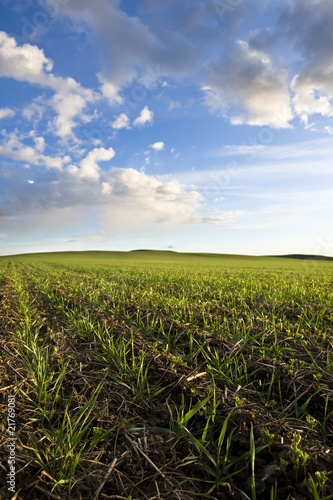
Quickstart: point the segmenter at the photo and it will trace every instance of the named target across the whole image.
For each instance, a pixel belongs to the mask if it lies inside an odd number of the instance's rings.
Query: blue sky
[[[54,0],[28,1],[0,0],[0,254],[87,249],[124,250],[146,248],[259,255],[293,253],[333,255],[332,207],[333,193],[333,61],[331,51],[333,44],[333,4],[331,0],[145,0]]]

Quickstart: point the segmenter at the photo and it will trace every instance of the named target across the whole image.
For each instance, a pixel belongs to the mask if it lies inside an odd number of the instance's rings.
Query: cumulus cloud
[[[87,156],[80,162],[80,168],[78,171],[79,177],[95,181],[98,181],[100,178],[100,171],[99,162],[111,160],[114,156],[115,152],[112,147],[107,149],[103,148],[96,148],[89,152]]]
[[[264,50],[264,41],[272,41],[271,33],[253,33],[249,43],[243,40],[234,41],[233,37],[240,27],[242,21],[252,2],[243,2],[225,16],[220,16],[219,2],[161,2],[157,5],[151,1],[144,2],[140,9],[142,15],[140,19],[121,10],[120,3],[116,1],[97,0],[94,5],[87,0],[74,0],[64,6],[63,11],[82,27],[82,21],[94,29],[96,34],[104,40],[105,51],[103,61],[103,71],[98,75],[102,85],[102,91],[112,104],[122,103],[121,91],[136,80],[139,83],[150,87],[157,82],[163,82],[165,76],[176,80],[195,76],[197,82],[204,90],[207,104],[211,110],[230,117],[233,124],[268,125],[278,128],[289,127],[293,116],[290,100],[288,74],[286,70],[274,65]],[[146,108],[134,122],[134,126],[141,126],[152,121]],[[144,20],[148,19],[150,24],[145,24]],[[148,71],[150,78],[144,78]]]
[[[277,128],[289,127],[294,116],[293,111],[307,123],[309,115],[318,113],[324,116],[332,116],[333,72],[331,53],[333,38],[331,27],[333,22],[333,5],[331,0],[295,0],[279,5],[280,18],[275,26],[250,32],[246,40],[236,40],[246,12],[256,3],[252,1],[242,2],[223,17],[219,16],[221,2],[158,2],[147,0],[140,5],[140,17],[126,13],[118,0],[98,0],[93,4],[88,0],[72,0],[59,8],[59,13],[68,16],[80,31],[87,24],[102,41],[102,70],[97,73],[101,92],[112,106],[124,105],[123,89],[135,82],[150,88],[166,85],[166,81],[193,78],[203,90],[206,103],[211,110],[229,118],[233,124],[268,125]],[[73,132],[79,121],[88,122],[91,117],[85,114],[87,106],[97,101],[101,96],[72,79],[55,76],[52,62],[39,47],[27,43],[19,46],[13,37],[0,31],[0,75],[54,90],[54,95],[50,102],[57,115],[52,124],[54,133],[63,139],[74,138]],[[296,57],[300,56],[297,76],[286,70],[288,62],[274,58],[274,48],[284,40],[289,45],[293,42]],[[146,105],[133,123],[134,127],[140,127],[153,122],[153,114]],[[114,128],[126,128],[128,123],[124,117],[114,120]],[[43,110],[26,108],[25,116],[30,118]],[[291,107],[290,83],[294,94]],[[177,102],[171,100],[170,108],[178,106]],[[261,9],[265,2],[260,2]]]
[[[25,164],[39,166],[44,166],[48,168],[53,168],[60,169],[71,160],[68,156],[55,156],[53,157],[42,154],[45,147],[45,142],[43,137],[34,137],[34,146],[25,144],[19,136],[18,136],[16,131],[9,133],[2,131],[3,140],[0,144],[0,156],[16,161],[25,162]]]
[[[192,191],[186,192],[177,181],[171,181],[164,184],[155,177],[130,168],[114,168],[105,176],[110,186],[110,202],[115,208],[121,206],[121,209],[133,211],[132,216],[136,212],[136,219],[143,217],[145,220],[166,221],[171,221],[181,223],[193,221],[195,209],[197,208],[201,198],[198,192]]]
[[[108,186],[104,186],[105,200],[102,216],[106,224],[117,229],[129,228],[138,232],[153,224],[172,226],[187,224],[216,224],[221,225],[230,215],[225,216],[221,213],[216,217],[201,217],[200,212],[202,198],[200,194],[193,189],[189,191],[176,180],[172,180],[164,183],[155,177],[131,168],[112,168],[105,176]]]
[[[115,120],[112,122],[111,123],[112,128],[116,129],[129,128],[130,121],[128,117],[125,113],[121,113],[121,114],[117,116]]]
[[[181,23],[176,23],[170,30],[170,11],[174,14],[175,2],[161,4],[162,10],[168,11],[165,16],[155,12],[153,6],[149,6],[151,21],[148,25],[136,16],[128,14],[122,10],[118,0],[97,0],[93,3],[89,0],[72,0],[61,8],[62,12],[67,15],[82,29],[82,22],[93,28],[95,32],[104,40],[103,69],[99,74],[99,78],[102,83],[102,91],[112,104],[122,101],[119,91],[137,79],[148,86],[154,85],[161,75],[171,74],[176,78],[185,76],[197,65],[197,56],[191,44],[187,38],[198,38],[202,21],[201,14],[209,11],[211,17],[216,15],[212,9],[206,8],[197,13],[195,24],[197,29],[196,33],[188,31],[187,37],[180,30]],[[183,13],[185,27],[187,16],[192,10],[191,6],[182,7],[177,3],[177,14]],[[208,24],[204,22],[206,33],[209,33]],[[149,68],[149,78],[147,78],[147,68]]]
[[[78,118],[82,121],[87,123],[91,118],[83,113],[88,103],[94,102],[95,99],[92,91],[88,89],[85,89],[70,78],[66,79],[61,79],[56,83],[57,91],[51,102],[56,111],[57,115],[53,123],[54,131],[61,139],[65,140],[70,138],[75,139],[73,132],[73,128],[78,124],[77,120]]]
[[[308,121],[308,116],[316,113],[328,117],[333,116],[333,63],[332,58],[333,34],[332,30],[333,18],[333,3],[329,0],[296,0],[293,4],[288,5],[281,16],[280,23],[280,28],[290,40],[294,42],[296,49],[303,55],[303,63],[300,71],[292,80],[291,87],[295,95],[293,99],[294,109],[306,125]],[[294,19],[298,18],[301,22],[295,24]]]
[[[105,41],[104,66],[98,76],[102,84],[101,90],[112,104],[124,103],[120,92],[134,81],[150,87],[157,82],[163,82],[165,76],[177,80],[181,78],[194,76],[204,92],[205,102],[211,110],[229,118],[232,124],[246,124],[258,126],[269,125],[276,128],[289,128],[296,112],[306,123],[308,115],[317,113],[332,117],[333,73],[331,50],[333,43],[333,5],[331,0],[296,0],[282,3],[279,9],[280,17],[275,26],[255,30],[249,33],[247,41],[234,39],[247,13],[257,3],[249,1],[240,3],[237,7],[228,9],[227,15],[220,15],[225,8],[225,2],[185,2],[180,4],[173,1],[156,3],[146,0],[140,10],[142,18],[122,12],[119,1],[98,0],[93,6],[88,0],[72,0],[62,10],[71,17],[74,22],[86,22]],[[299,64],[301,71],[296,75],[289,74],[283,61],[274,62],[273,51],[280,42],[294,43],[294,48],[304,57],[304,64]],[[140,127],[152,120],[138,117],[133,124]],[[290,82],[294,96],[291,104]],[[177,7],[177,22],[174,14]],[[145,24],[144,19],[149,19],[149,24]]]
[[[47,106],[44,100],[40,95],[39,97],[33,100],[29,105],[24,108],[22,112],[22,116],[28,120],[34,120],[35,124],[37,124],[42,118]]]
[[[329,117],[333,115],[333,66],[331,52],[333,44],[333,4],[331,0],[294,0],[289,2],[282,2],[279,10],[280,14],[276,24],[268,28],[258,29],[250,33],[248,38],[249,46],[256,51],[274,54],[276,47],[286,43],[292,60],[297,61],[297,74],[290,73],[290,88],[293,93],[292,100],[293,110],[301,119],[307,128],[316,129],[309,122],[309,116],[317,114]]]
[[[53,66],[53,62],[45,56],[44,52],[36,46],[27,43],[22,45],[17,45],[15,38],[0,30],[0,77],[6,77],[51,89],[55,92],[53,97],[51,103],[57,115],[53,123],[53,128],[56,135],[63,139],[73,138],[73,129],[77,124],[76,119],[79,118],[87,121],[90,119],[82,112],[88,104],[94,102],[97,98],[95,94],[92,90],[84,88],[72,78],[65,78],[59,77],[51,73]],[[29,116],[28,109],[25,114],[25,118]]]
[[[294,116],[293,111],[306,121],[309,114],[319,113],[325,116],[332,116],[332,87],[333,73],[331,53],[333,38],[331,27],[333,20],[333,5],[331,0],[303,0],[283,1],[279,6],[280,18],[275,25],[252,31],[245,38],[242,22],[253,8],[268,9],[267,3],[250,0],[238,3],[236,8],[228,7],[224,1],[203,2],[196,0],[186,2],[145,0],[138,9],[140,17],[123,11],[120,0],[72,0],[60,6],[59,13],[70,18],[74,27],[81,31],[85,27],[88,34],[92,32],[102,40],[102,70],[96,73],[101,85],[99,90],[112,106],[124,105],[123,90],[135,82],[148,88],[167,85],[166,78],[175,81],[192,77],[204,91],[205,101],[210,110],[230,119],[232,124],[269,125],[276,128],[288,128]],[[52,62],[36,47],[26,44],[17,52],[15,45],[7,40],[8,53],[11,52],[12,64],[3,66],[5,72],[14,74],[16,79],[25,79],[45,86],[50,85]],[[54,101],[55,110],[64,117],[56,122],[56,130],[59,136],[66,138],[75,125],[75,118],[83,114],[84,104],[93,102],[96,96],[88,93],[87,89],[78,88],[72,91],[77,95],[71,114],[66,117],[65,110],[69,101],[63,98]],[[288,47],[294,42],[294,48],[304,59],[297,64],[300,69],[297,75],[288,72],[290,68],[287,61],[274,57],[274,49],[285,42]],[[152,122],[152,115],[146,107],[134,122],[134,126],[141,126]],[[289,86],[291,81],[295,97],[291,108],[291,95]],[[170,109],[177,107],[178,102],[170,100]],[[239,41],[240,32],[244,39]]]
[[[156,177],[134,169],[113,167],[102,170],[99,164],[114,157],[114,149],[94,148],[77,165],[72,164],[60,170],[35,170],[33,174],[23,166],[14,168],[4,164],[0,168],[1,178],[5,181],[0,184],[0,216],[6,219],[19,216],[38,218],[41,212],[45,221],[48,216],[51,222],[53,216],[61,211],[71,210],[75,214],[85,213],[90,210],[94,210],[94,217],[101,228],[109,234],[119,230],[126,231],[140,231],[155,224],[171,226],[186,224],[222,224],[227,216],[222,214],[215,217],[200,216],[200,211],[203,200],[200,194],[192,188],[188,189],[175,180],[162,181]]]
[[[333,85],[331,91],[327,84],[323,80],[321,75],[315,75],[312,71],[311,74],[305,75],[304,73],[300,75],[295,76],[291,84],[291,88],[295,94],[293,101],[295,111],[301,118],[305,124],[308,124],[308,116],[314,114],[320,114],[323,116],[333,116]],[[333,82],[333,65],[332,67],[332,84]]]
[[[16,79],[17,80],[47,86],[48,76],[53,67],[53,63],[50,59],[46,58],[43,51],[36,46],[27,43],[20,46],[18,46],[15,39],[4,32],[0,30],[0,76],[3,76]]]
[[[134,120],[133,125],[136,127],[141,127],[147,124],[148,123],[152,123],[154,114],[153,112],[149,110],[148,106],[145,106],[142,110],[139,116]]]
[[[111,106],[123,104],[123,99],[120,94],[121,87],[112,83],[111,79],[99,72],[97,76],[101,84],[100,90]]]
[[[279,128],[290,127],[290,122],[293,117],[290,102],[288,83],[288,74],[286,70],[273,66],[268,56],[262,52],[252,49],[246,41],[239,40],[229,46],[229,50],[222,55],[218,60],[207,66],[204,77],[205,81],[204,90],[211,108],[215,106],[217,110],[227,105],[229,106],[228,113],[233,124],[247,124],[260,126],[269,125]]]
[[[150,145],[149,148],[154,150],[155,151],[162,151],[164,149],[165,145],[166,144],[162,141],[158,141],[160,142],[156,142]]]
[[[9,118],[13,117],[15,115],[15,111],[9,108],[0,108],[0,119]]]

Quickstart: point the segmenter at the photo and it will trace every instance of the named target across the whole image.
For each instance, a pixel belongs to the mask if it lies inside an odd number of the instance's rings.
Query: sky
[[[301,253],[333,256],[333,118],[333,0],[93,0],[0,0],[0,255],[47,251],[148,249],[259,255]]]

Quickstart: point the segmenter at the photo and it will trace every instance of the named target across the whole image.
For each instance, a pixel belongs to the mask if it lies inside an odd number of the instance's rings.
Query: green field
[[[179,500],[209,499],[292,500],[333,498],[333,262],[300,258],[252,257],[211,254],[186,254],[142,250],[130,252],[78,252],[0,257],[1,350],[0,355],[2,434],[0,448],[3,478],[8,472],[8,396],[15,396],[16,476],[16,499],[142,499]],[[9,498],[5,479],[1,484],[0,498]]]

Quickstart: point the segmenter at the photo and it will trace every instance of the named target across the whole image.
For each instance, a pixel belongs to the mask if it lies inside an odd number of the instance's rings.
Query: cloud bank
[[[119,229],[144,228],[152,224],[165,225],[200,224],[204,223],[219,224],[230,217],[229,213],[225,215],[222,213],[215,217],[200,217],[200,210],[203,199],[197,191],[187,189],[174,179],[165,183],[156,177],[134,169],[111,166],[110,161],[116,156],[113,148],[106,149],[102,147],[93,149],[77,164],[69,163],[69,159],[49,158],[13,139],[12,152],[6,156],[14,160],[27,161],[36,165],[44,164],[52,168],[48,171],[40,169],[33,173],[24,166],[12,168],[10,164],[1,166],[0,174],[3,181],[0,186],[0,219],[9,220],[28,216],[35,221],[46,217],[63,210],[73,210],[73,213],[81,213],[93,209],[98,214],[97,220],[102,221],[103,230],[109,234]],[[102,169],[100,163],[104,163],[108,166]],[[19,148],[13,154],[14,146]],[[1,155],[5,152],[0,149]]]
[[[73,132],[79,121],[92,119],[85,112],[87,108],[103,96],[112,107],[124,104],[123,91],[135,82],[148,88],[166,84],[165,78],[178,82],[193,77],[204,94],[204,101],[211,110],[230,120],[231,124],[267,125],[277,128],[289,128],[297,115],[307,124],[310,115],[333,116],[333,67],[330,48],[332,44],[333,3],[329,0],[282,0],[275,14],[276,21],[271,26],[251,31],[246,35],[240,28],[251,8],[262,9],[263,2],[241,2],[228,11],[228,15],[220,16],[219,2],[160,2],[158,6],[147,0],[138,7],[139,16],[126,13],[118,0],[72,0],[64,5],[59,6],[59,12],[73,23],[73,28],[82,31],[84,25],[102,40],[101,70],[96,75],[100,83],[99,91],[85,88],[72,78],[64,78],[53,74],[53,63],[40,48],[29,43],[18,45],[13,37],[0,31],[0,75],[54,90],[51,106],[56,114],[52,124],[54,133],[63,140],[74,137]],[[277,42],[292,46],[299,71],[293,74],[287,60],[276,57]],[[134,128],[152,123],[153,113],[146,105],[133,123]],[[123,113],[115,119],[113,125],[116,130],[130,126]]]

